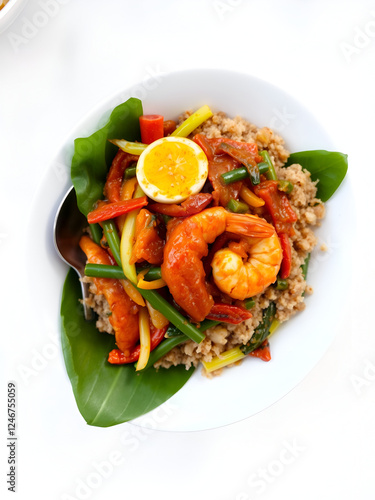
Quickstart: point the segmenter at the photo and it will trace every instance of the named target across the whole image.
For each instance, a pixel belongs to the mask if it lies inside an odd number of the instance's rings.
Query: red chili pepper
[[[112,364],[125,364],[132,363],[136,362],[139,358],[140,350],[140,345],[136,345],[127,357],[120,349],[113,349],[109,354],[108,361]],[[161,329],[156,329],[150,320],[151,340],[151,351],[157,347],[163,339],[167,330],[168,326],[167,325]]]
[[[259,358],[262,360],[267,362],[271,360],[270,346],[269,343],[268,339],[265,339],[261,345],[258,348],[248,354],[251,356]]]
[[[277,233],[279,235],[283,233],[287,234],[288,236],[292,236],[294,233],[293,223],[297,221],[297,217],[290,204],[287,195],[278,190],[278,181],[266,180],[255,186],[253,188],[256,195],[264,200],[266,207],[270,214]]]
[[[133,210],[141,208],[148,203],[146,196],[138,198],[135,199],[110,203],[102,203],[99,207],[88,214],[87,219],[90,224],[91,224],[107,220],[127,213]]]
[[[247,310],[241,307],[228,304],[220,303],[215,303],[211,309],[209,315],[207,315],[207,319],[224,322],[232,324],[238,324],[252,317],[252,314]]]
[[[124,173],[127,167],[134,163],[138,161],[138,156],[131,155],[120,150],[119,150],[114,159],[110,168],[106,181],[104,188],[104,194],[110,202],[116,202],[121,201],[121,190],[123,178]]]
[[[289,277],[291,270],[292,261],[291,246],[289,238],[287,234],[283,233],[278,235],[280,242],[282,250],[283,258],[280,269],[280,278],[285,279]]]
[[[163,116],[159,115],[142,115],[139,119],[142,143],[146,144],[150,144],[164,136],[164,121]]]
[[[200,212],[209,205],[212,200],[212,195],[208,193],[197,193],[199,194],[192,195],[179,205],[175,204],[166,204],[158,203],[152,204],[148,207],[151,211],[173,217],[184,217],[194,215]]]

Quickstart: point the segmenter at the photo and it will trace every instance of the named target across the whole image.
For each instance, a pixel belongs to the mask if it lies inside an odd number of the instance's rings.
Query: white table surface
[[[0,35],[0,147],[1,203],[0,236],[2,325],[1,382],[1,499],[7,492],[6,403],[6,381],[16,380],[18,388],[17,499],[137,498],[241,500],[266,499],[350,499],[371,500],[375,498],[374,471],[375,420],[374,255],[374,202],[373,117],[375,113],[375,3],[370,1],[224,0],[96,1],[30,0],[15,22]],[[305,380],[281,400],[259,414],[238,423],[210,431],[178,433],[145,430],[128,423],[109,429],[89,428],[74,408],[69,385],[57,394],[55,356],[26,384],[20,375],[20,366],[28,366],[35,350],[52,341],[38,328],[37,311],[32,315],[22,304],[28,301],[30,289],[23,287],[28,248],[39,243],[26,238],[28,218],[35,194],[55,154],[74,125],[100,101],[150,75],[182,69],[211,67],[238,70],[272,82],[305,103],[330,133],[338,149],[349,154],[352,197],[346,201],[356,212],[356,223],[343,228],[353,234],[353,272],[343,269],[341,287],[345,287],[350,298],[348,310],[342,310],[341,328],[333,344]],[[68,402],[67,415],[56,415],[53,402],[64,397]]]

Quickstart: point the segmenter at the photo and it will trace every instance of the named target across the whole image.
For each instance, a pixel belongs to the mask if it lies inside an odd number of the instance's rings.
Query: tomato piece
[[[293,236],[294,232],[293,224],[297,221],[297,216],[291,206],[286,194],[278,190],[278,181],[266,180],[253,187],[255,194],[265,201],[265,206],[270,214],[277,233],[279,235],[283,233],[287,234],[289,236]]]
[[[110,203],[101,203],[99,207],[88,214],[87,219],[90,224],[96,223],[111,219],[118,216],[123,215],[133,210],[138,209],[148,204],[147,198],[146,196],[134,199],[125,201],[121,201]]]
[[[149,205],[150,210],[154,212],[166,215],[172,217],[184,217],[194,215],[200,212],[208,206],[212,200],[212,195],[208,193],[197,193],[199,194],[192,195],[179,205],[177,204],[169,204],[157,203]]]
[[[271,360],[270,346],[269,343],[268,339],[265,339],[261,345],[258,348],[248,354],[251,356],[259,358],[262,360],[267,362]]]
[[[292,263],[291,244],[288,235],[284,233],[279,235],[278,234],[282,250],[283,258],[280,269],[280,278],[285,279],[289,277],[291,270]]]

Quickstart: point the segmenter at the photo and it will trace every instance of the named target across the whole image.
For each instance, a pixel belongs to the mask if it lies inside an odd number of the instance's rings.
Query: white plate
[[[23,10],[29,0],[10,0],[0,11],[0,34],[4,31],[13,23]]]
[[[284,396],[304,378],[321,358],[337,332],[337,317],[344,306],[345,289],[338,285],[343,268],[348,272],[350,240],[347,230],[351,214],[347,203],[349,187],[345,181],[332,199],[327,204],[327,216],[317,232],[320,240],[328,246],[328,252],[313,252],[307,281],[314,287],[314,294],[306,298],[307,308],[281,327],[271,340],[272,359],[268,364],[253,358],[246,359],[240,366],[224,371],[223,375],[210,380],[202,376],[200,368],[179,392],[159,408],[133,421],[135,424],[155,429],[181,431],[200,430],[218,427],[247,418],[264,409]],[[81,121],[65,142],[48,172],[38,193],[31,213],[32,221],[38,220],[39,236],[33,223],[29,241],[40,241],[39,246],[30,248],[29,276],[32,296],[37,298],[38,309],[42,303],[44,323],[49,332],[58,328],[58,313],[62,287],[67,269],[55,253],[52,242],[52,224],[56,209],[70,183],[69,172],[74,138],[88,135],[102,126],[113,108],[131,96],[143,98],[145,113],[161,113],[167,118],[176,118],[184,109],[195,109],[206,103],[214,110],[222,110],[231,116],[240,115],[259,126],[269,126],[281,133],[290,152],[311,149],[335,150],[326,132],[307,109],[283,91],[265,82],[248,75],[219,70],[193,70],[163,75],[119,93],[100,105]],[[73,392],[70,401],[61,401],[62,407],[75,407]],[[70,384],[66,377],[60,384]],[[62,353],[58,362],[63,363]]]

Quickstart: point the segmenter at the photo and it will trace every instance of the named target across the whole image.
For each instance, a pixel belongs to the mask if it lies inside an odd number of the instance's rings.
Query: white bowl
[[[184,387],[163,406],[132,422],[140,425],[160,430],[201,430],[229,424],[251,416],[279,400],[300,382],[323,356],[338,330],[337,319],[345,306],[346,290],[339,285],[343,268],[348,273],[350,234],[344,229],[350,226],[351,212],[347,203],[349,186],[345,181],[327,205],[327,215],[317,233],[320,240],[328,245],[328,253],[313,252],[307,281],[314,287],[314,295],[306,297],[306,309],[281,326],[271,341],[272,360],[268,363],[252,358],[245,360],[240,366],[226,370],[220,377],[206,379],[199,368]],[[33,223],[29,241],[39,241],[45,243],[30,249],[30,283],[39,308],[43,304],[46,325],[58,327],[58,314],[61,291],[67,269],[56,256],[52,243],[52,222],[57,207],[70,183],[69,170],[74,138],[88,135],[102,126],[113,108],[131,96],[141,97],[144,103],[144,112],[162,114],[168,119],[173,119],[186,109],[196,109],[206,103],[215,111],[222,110],[231,116],[240,115],[259,126],[269,126],[282,134],[291,152],[313,149],[335,150],[328,135],[311,113],[291,96],[270,84],[248,75],[221,70],[191,70],[162,75],[119,93],[99,105],[80,122],[67,139],[48,172],[40,189],[31,213],[31,220],[38,220],[37,228]],[[62,401],[60,405],[76,406],[72,393],[70,402]],[[59,384],[68,384],[67,379],[62,379]],[[62,353],[59,362],[63,364]]]
[[[22,11],[27,4],[28,0],[10,0],[0,11],[0,34],[4,31],[15,21],[18,16]]]

